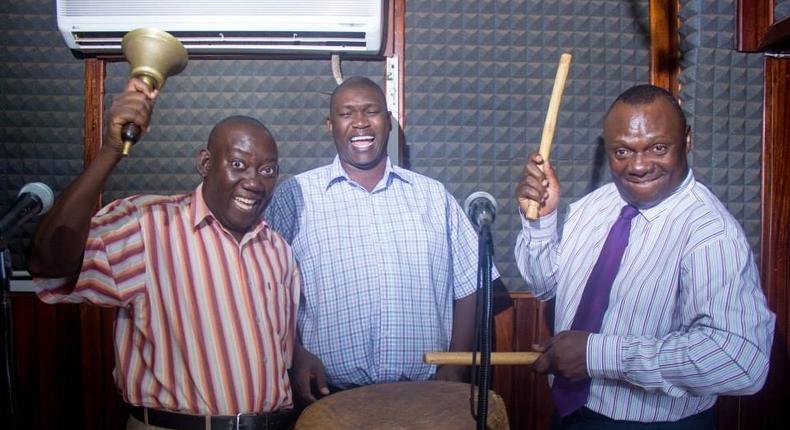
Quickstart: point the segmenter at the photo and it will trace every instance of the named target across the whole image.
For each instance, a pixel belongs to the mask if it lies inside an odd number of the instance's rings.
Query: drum
[[[475,429],[477,424],[470,412],[470,384],[442,381],[424,381],[422,382],[402,382],[370,385],[339,392],[323,398],[307,407],[302,413],[295,426],[295,430],[360,430],[395,430],[399,429],[420,430],[446,430]],[[489,430],[508,430],[509,426],[504,402],[500,396],[490,390],[488,405],[487,422]]]

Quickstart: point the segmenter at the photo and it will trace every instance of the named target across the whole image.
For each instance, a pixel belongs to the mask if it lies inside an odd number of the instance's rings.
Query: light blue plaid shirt
[[[298,175],[282,183],[277,189],[265,213],[266,219],[291,245],[303,276],[303,293],[298,316],[298,328],[303,346],[323,361],[330,384],[340,387],[404,380],[426,380],[435,372],[435,367],[422,362],[423,352],[448,350],[452,332],[453,301],[473,293],[477,285],[477,234],[453,196],[437,181],[393,165],[388,158],[383,179],[369,192],[348,178],[336,156],[333,163]]]

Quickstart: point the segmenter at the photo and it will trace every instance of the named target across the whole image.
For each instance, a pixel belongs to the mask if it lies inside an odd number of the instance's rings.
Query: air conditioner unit
[[[69,48],[86,53],[109,53],[121,51],[121,39],[126,32],[138,28],[156,28],[167,31],[179,39],[190,53],[335,53],[380,54],[384,40],[386,11],[385,0],[56,0],[58,27]]]

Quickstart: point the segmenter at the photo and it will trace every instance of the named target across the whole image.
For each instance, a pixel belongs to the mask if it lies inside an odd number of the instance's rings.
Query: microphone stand
[[[10,253],[1,235],[0,236],[0,279],[2,282],[2,295],[0,298],[0,312],[2,312],[3,376],[3,391],[0,397],[2,400],[2,413],[3,421],[9,425],[8,428],[13,429],[17,428],[16,422],[14,389],[13,332],[13,318],[10,294],[10,282],[12,270],[11,265]]]
[[[477,423],[477,430],[483,430],[487,429],[488,400],[491,378],[491,366],[490,362],[491,352],[492,304],[492,282],[493,246],[490,228],[490,221],[480,222],[478,242],[478,293],[476,305],[475,343],[476,345],[472,352],[472,392],[470,397],[472,405],[474,405],[474,385],[478,385],[478,399],[476,419]],[[480,353],[480,364],[478,370],[476,356],[478,349]]]

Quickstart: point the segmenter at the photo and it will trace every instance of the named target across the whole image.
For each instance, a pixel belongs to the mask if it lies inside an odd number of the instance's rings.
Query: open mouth
[[[252,211],[255,207],[259,201],[258,200],[241,197],[233,197],[233,201],[236,207],[243,211]]]
[[[350,142],[353,147],[358,150],[364,150],[368,149],[372,147],[375,141],[375,136],[355,136],[350,139]]]

